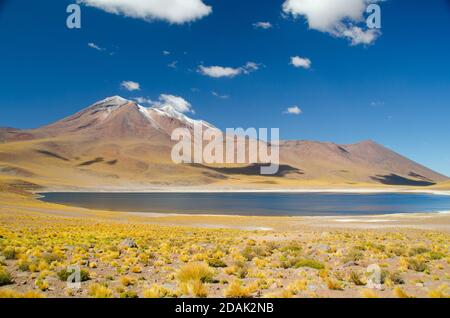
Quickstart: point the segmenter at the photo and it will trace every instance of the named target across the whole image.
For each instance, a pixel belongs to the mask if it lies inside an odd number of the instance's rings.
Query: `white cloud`
[[[240,74],[241,72],[240,68],[236,68],[217,66],[212,66],[206,67],[202,65],[200,66],[199,67],[199,72],[204,75],[207,76],[215,78],[228,77],[234,77]]]
[[[286,111],[285,110],[284,114],[297,115],[301,115],[303,113],[301,109],[297,106],[291,106],[293,107],[288,107]]]
[[[203,75],[215,78],[220,78],[225,77],[232,78],[238,75],[245,74],[249,74],[259,69],[259,64],[252,62],[247,62],[244,66],[236,68],[229,67],[215,66],[210,66],[206,67],[202,65],[199,66],[199,72]]]
[[[254,62],[247,62],[245,66],[241,67],[242,73],[247,74],[251,73],[252,72],[257,71],[259,68],[259,64],[258,64]]]
[[[310,59],[306,58],[304,58],[297,56],[293,56],[295,57],[291,57],[291,62],[290,64],[297,68],[303,68],[308,69],[310,68],[312,63]]]
[[[140,90],[140,84],[136,82],[132,81],[124,81],[121,83],[121,87],[129,91],[133,91]]]
[[[359,27],[355,26],[352,26],[342,31],[342,35],[350,40],[352,45],[365,44],[367,45],[372,43],[376,40],[379,35],[379,31],[374,29],[370,29],[365,31]]]
[[[169,69],[170,68],[176,69],[177,67],[178,61],[174,61],[168,64]]]
[[[370,44],[374,42],[380,34],[380,31],[376,29],[364,29],[356,24],[364,25],[364,13],[369,3],[375,2],[378,0],[289,0],[285,0],[283,7],[283,12],[291,15],[295,17],[304,16],[308,22],[309,28],[328,33],[334,36],[349,39],[352,45],[363,44]]]
[[[202,18],[208,15],[212,12],[212,7],[204,4],[202,0],[78,0],[78,2],[89,6],[98,8],[112,14],[123,15],[128,17],[142,19],[148,21],[157,20],[161,20],[176,24],[181,24],[194,21]]]
[[[266,30],[271,28],[274,26],[269,22],[256,22],[258,23],[254,23],[253,26],[257,29],[266,29]]]
[[[152,104],[153,102],[152,100],[144,97],[135,97],[137,98],[133,98],[137,103],[142,104]]]
[[[220,99],[227,99],[230,97],[227,95],[222,95],[214,91],[212,91],[211,94],[216,97]]]
[[[163,53],[162,54],[166,56],[171,54],[171,52],[166,50],[165,50],[161,52]]]
[[[383,106],[386,104],[382,101],[372,101],[370,104],[370,106],[374,107]]]
[[[101,47],[94,43],[91,42],[89,43],[88,44],[89,47],[94,49],[98,51],[104,51],[105,49]]]
[[[158,101],[153,102],[152,100],[148,103],[155,107],[170,107],[181,113],[194,113],[194,111],[191,104],[183,98],[182,97],[166,94],[161,94]]]

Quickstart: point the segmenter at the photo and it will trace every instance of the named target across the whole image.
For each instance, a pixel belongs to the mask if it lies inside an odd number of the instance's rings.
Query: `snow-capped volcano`
[[[39,129],[39,135],[43,134],[51,136],[66,134],[90,134],[94,136],[105,137],[154,137],[158,134],[162,134],[169,138],[173,130],[177,128],[185,128],[192,129],[197,125],[207,128],[216,128],[212,125],[202,120],[195,120],[178,111],[173,107],[169,105],[145,107],[135,102],[124,98],[120,96],[112,96],[97,102],[75,114],[57,122]]]

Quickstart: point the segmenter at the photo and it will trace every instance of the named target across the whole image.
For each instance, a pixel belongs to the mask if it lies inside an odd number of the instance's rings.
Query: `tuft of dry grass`
[[[243,286],[243,284],[241,280],[237,279],[234,279],[226,289],[224,293],[224,296],[230,298],[249,298],[251,297],[253,292],[254,292],[254,287],[252,286],[246,286],[248,287]]]
[[[373,290],[371,289],[365,289],[361,291],[361,294],[362,298],[379,298],[378,294]]]
[[[109,298],[113,297],[113,292],[107,287],[103,285],[97,283],[93,284],[89,287],[88,295],[94,298]]]
[[[173,292],[166,288],[157,284],[153,284],[150,288],[143,291],[143,294],[145,298],[159,298],[174,297],[176,296]]]
[[[182,283],[186,283],[192,281],[199,281],[203,283],[208,282],[212,282],[214,275],[214,271],[205,263],[202,262],[198,263],[192,263],[184,265],[179,269],[176,275],[178,281]]]
[[[396,287],[393,291],[394,296],[398,298],[413,298],[410,296],[399,287]]]

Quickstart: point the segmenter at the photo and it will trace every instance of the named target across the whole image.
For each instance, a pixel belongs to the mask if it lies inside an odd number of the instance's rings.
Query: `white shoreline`
[[[45,195],[45,193],[150,193],[231,193],[327,193],[350,194],[371,194],[390,193],[413,194],[422,194],[443,195],[450,196],[450,190],[438,190],[387,188],[374,189],[370,188],[350,188],[346,189],[338,188],[305,188],[293,189],[289,188],[277,189],[232,189],[228,188],[218,189],[207,189],[185,188],[133,188],[129,189],[125,188],[101,188],[97,189],[87,188],[72,189],[60,188],[49,188],[33,192],[37,195]]]

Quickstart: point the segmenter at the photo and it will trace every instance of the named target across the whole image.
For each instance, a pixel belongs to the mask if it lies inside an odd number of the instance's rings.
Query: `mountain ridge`
[[[50,187],[101,187],[108,185],[138,187],[153,185],[164,187],[173,186],[204,186],[208,185],[232,187],[244,185],[251,187],[294,187],[317,185],[366,186],[413,186],[418,187],[431,186],[450,179],[371,140],[345,145],[329,142],[320,142],[304,140],[289,140],[280,142],[280,162],[284,172],[272,177],[259,175],[254,165],[175,165],[171,160],[170,153],[174,143],[171,139],[171,132],[178,127],[192,129],[196,125],[216,129],[214,125],[201,120],[194,120],[169,105],[146,107],[118,96],[112,96],[92,104],[76,113],[53,123],[35,129],[21,130],[10,128],[0,128],[0,176],[16,178]]]

